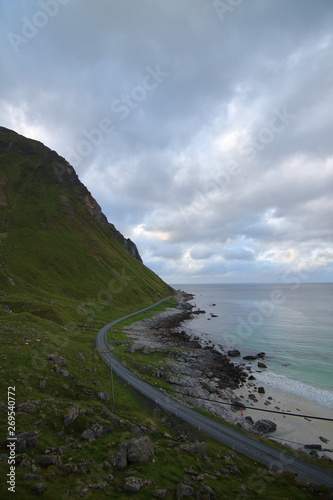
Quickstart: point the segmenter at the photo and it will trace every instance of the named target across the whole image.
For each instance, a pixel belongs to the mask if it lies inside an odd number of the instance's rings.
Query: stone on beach
[[[254,425],[255,429],[262,433],[267,434],[273,432],[277,429],[277,425],[273,422],[269,420],[263,419],[261,420],[256,421]]]

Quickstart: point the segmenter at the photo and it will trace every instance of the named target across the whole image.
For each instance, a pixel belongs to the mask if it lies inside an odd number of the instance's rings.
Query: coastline
[[[217,351],[199,338],[187,334],[182,328],[182,322],[188,319],[196,312],[188,302],[192,298],[187,294],[178,293],[179,307],[160,313],[152,318],[136,322],[122,330],[133,342],[129,348],[131,352],[142,351],[146,356],[149,363],[149,353],[160,351],[167,355],[167,362],[158,369],[154,368],[151,373],[158,378],[163,378],[169,385],[172,394],[190,406],[203,409],[243,428],[247,431],[264,436],[269,439],[304,452],[315,458],[333,459],[333,422],[294,416],[287,416],[288,413],[326,418],[330,417],[328,408],[306,399],[249,378],[255,376],[255,367],[252,366],[246,370],[242,359],[231,358],[224,353]],[[254,426],[255,422],[262,419],[270,421],[278,427],[273,432],[263,434]],[[268,413],[267,410],[281,411],[286,414]],[[258,393],[258,387],[264,387],[264,394]],[[303,445],[315,445],[307,450]],[[241,403],[250,408],[241,409]],[[250,407],[260,408],[255,411]]]

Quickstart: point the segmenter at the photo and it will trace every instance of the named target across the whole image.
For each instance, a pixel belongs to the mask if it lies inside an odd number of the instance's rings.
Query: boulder
[[[258,367],[261,368],[267,368],[266,364],[262,363],[263,362],[258,362]]]
[[[113,466],[119,469],[125,468],[128,464],[140,462],[148,462],[150,458],[154,455],[154,446],[152,442],[149,437],[145,436],[138,439],[133,439],[129,441],[124,442],[119,445],[119,449],[117,453],[111,457],[111,462]]]
[[[207,447],[205,442],[199,442],[191,445],[187,444],[185,444],[180,447],[182,451],[184,451],[190,453],[197,453],[201,455],[201,457],[206,457],[207,455]]]
[[[206,485],[204,485],[199,491],[197,495],[197,500],[214,500],[216,497],[215,493],[213,489]]]
[[[37,411],[37,409],[35,405],[31,402],[27,401],[29,402],[22,403],[17,406],[17,408],[19,412],[30,413]]]
[[[56,365],[53,369],[55,372],[56,373],[65,377],[69,377],[70,374],[68,370],[64,370],[60,368],[57,366]]]
[[[128,476],[125,480],[124,490],[128,492],[131,492],[136,493],[142,488],[143,484],[142,478],[141,480],[140,478],[133,476],[129,477]]]
[[[159,489],[152,492],[152,497],[158,499],[164,499],[166,497],[168,490],[166,489]]]
[[[194,494],[194,489],[190,486],[186,485],[183,483],[179,483],[177,487],[176,496],[177,500],[179,500],[183,498],[190,497]]]
[[[261,394],[265,394],[265,390],[264,387],[258,387],[258,393]]]
[[[313,450],[317,450],[321,451],[322,450],[322,446],[319,444],[308,444],[303,446],[305,447],[303,448]]]
[[[231,409],[234,411],[239,411],[243,409],[244,409],[244,403],[240,402],[242,401],[235,400],[231,402],[233,403],[232,404]]]
[[[63,357],[55,355],[56,354],[52,354],[47,356],[47,359],[51,361],[55,364],[59,366],[63,366],[64,367],[68,366],[68,361],[63,358]]]
[[[231,350],[230,350],[227,352],[228,356],[233,357],[237,357],[241,355],[239,354],[241,354],[239,350],[235,349]]]
[[[251,374],[248,378],[248,380],[257,380],[255,379],[257,378],[252,375]]]
[[[46,483],[36,483],[31,487],[32,491],[36,492],[36,493],[40,494],[44,493],[47,489],[48,487]]]
[[[247,356],[243,356],[243,359],[246,360],[256,360],[257,358],[256,356],[248,355]]]
[[[96,438],[94,431],[91,429],[86,429],[81,435],[81,439],[89,441],[91,441]]]
[[[275,431],[277,427],[277,425],[273,422],[269,420],[263,419],[262,420],[258,420],[254,425],[255,429],[262,433],[267,434]]]
[[[113,428],[110,424],[106,423],[96,423],[91,426],[91,428],[85,430],[81,435],[81,439],[85,440],[90,441],[98,437],[112,433],[114,429]]]
[[[35,474],[26,474],[23,476],[23,480],[39,480],[40,478],[41,477]]]
[[[265,352],[261,352],[257,354],[256,357],[262,359],[264,359],[266,354]]]
[[[80,410],[78,406],[76,405],[72,405],[67,412],[64,417],[64,426],[67,426],[75,422],[78,417],[80,413]]]
[[[49,455],[45,456],[40,456],[35,458],[36,463],[41,466],[44,467],[48,467],[54,465],[60,466],[62,465],[60,456],[56,456]]]
[[[103,391],[99,391],[101,392],[98,392],[98,398],[102,400],[103,401],[109,401],[110,399],[110,397],[108,393]]]
[[[26,446],[29,447],[38,447],[38,438],[36,437],[27,437],[26,440]]]
[[[146,436],[139,439],[135,439],[128,442],[126,446],[127,452],[127,459],[129,463],[144,462],[148,462],[150,458],[154,455],[154,446],[152,442],[149,437]]]
[[[211,393],[215,393],[217,392],[217,388],[213,385],[210,383],[206,381],[203,381],[202,384],[202,388],[206,390]]]

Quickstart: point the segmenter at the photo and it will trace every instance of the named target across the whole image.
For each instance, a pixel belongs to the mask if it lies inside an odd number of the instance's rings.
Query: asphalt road
[[[333,487],[333,473],[308,464],[288,454],[275,449],[235,430],[221,423],[215,421],[201,414],[181,403],[144,381],[125,366],[113,355],[107,342],[107,332],[114,325],[126,319],[156,306],[168,299],[164,299],[148,307],[108,323],[98,332],[96,340],[96,347],[105,361],[118,376],[139,392],[153,401],[160,407],[212,437],[238,451],[276,471],[286,470],[297,473],[298,479],[304,482],[314,483]]]

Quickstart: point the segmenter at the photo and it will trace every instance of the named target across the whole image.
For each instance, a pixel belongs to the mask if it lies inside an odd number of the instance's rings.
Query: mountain
[[[131,240],[124,237],[106,218],[97,202],[83,184],[67,161],[38,141],[29,139],[0,126],[0,279],[1,299],[8,308],[17,312],[24,309],[22,298],[42,301],[59,298],[63,301],[109,303],[119,307],[135,308],[137,304],[153,302],[170,294],[173,290],[143,264],[136,246]],[[56,311],[54,307],[47,313],[44,306],[44,315],[61,323],[64,312]]]

